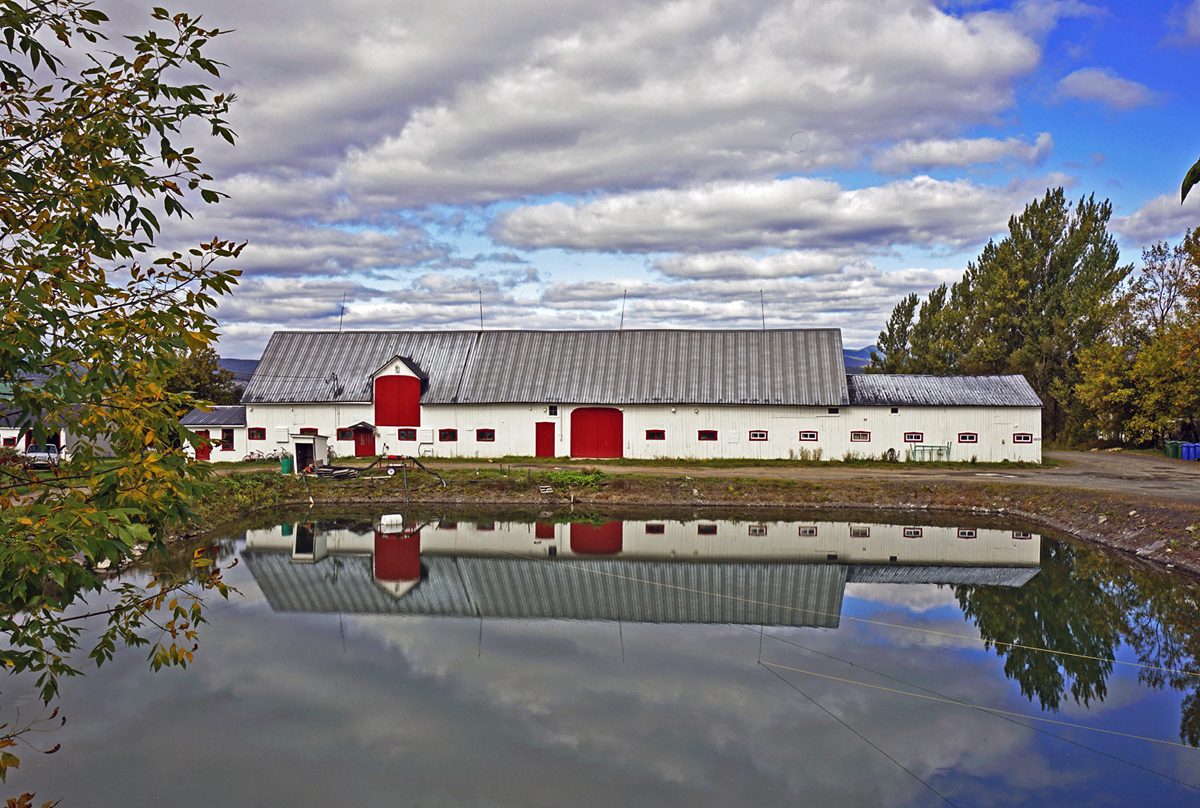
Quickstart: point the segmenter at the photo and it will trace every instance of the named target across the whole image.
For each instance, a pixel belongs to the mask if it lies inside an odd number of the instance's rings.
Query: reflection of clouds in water
[[[947,606],[958,610],[958,603],[952,586],[927,586],[900,584],[878,584],[848,583],[844,591],[846,597],[892,606],[901,607],[914,612],[923,612]]]

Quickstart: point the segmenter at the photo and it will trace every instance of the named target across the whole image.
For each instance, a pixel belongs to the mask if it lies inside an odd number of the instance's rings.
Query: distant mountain
[[[218,359],[221,367],[233,373],[238,384],[246,384],[252,376],[259,361],[260,360],[228,358],[222,358]]]
[[[870,364],[870,355],[872,351],[878,352],[878,348],[873,345],[858,349],[843,349],[844,361],[845,366],[848,373],[853,374],[862,373],[864,368]]]

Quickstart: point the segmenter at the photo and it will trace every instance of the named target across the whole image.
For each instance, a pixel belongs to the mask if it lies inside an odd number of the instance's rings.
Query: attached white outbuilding
[[[1023,377],[847,376],[838,329],[793,329],[754,331],[700,331],[678,330],[594,331],[276,332],[243,395],[244,424],[210,426],[235,430],[233,454],[286,447],[295,435],[323,435],[339,456],[391,454],[468,457],[563,456],[598,458],[823,458],[868,457],[1041,462],[1041,402]]]

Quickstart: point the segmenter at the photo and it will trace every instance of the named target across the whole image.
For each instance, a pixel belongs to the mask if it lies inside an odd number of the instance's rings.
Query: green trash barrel
[[[293,474],[294,462],[292,457],[285,457],[281,459],[281,474]]]
[[[1182,442],[1176,441],[1168,440],[1165,441],[1166,455],[1169,459],[1180,459],[1181,455],[1180,447]]]

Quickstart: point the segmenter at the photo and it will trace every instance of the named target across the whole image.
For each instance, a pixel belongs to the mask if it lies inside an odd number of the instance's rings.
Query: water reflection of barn
[[[976,565],[965,565],[960,558],[949,564],[841,563],[801,563],[771,557],[747,537],[739,551],[728,540],[711,561],[680,558],[677,550],[666,550],[658,559],[643,545],[604,558],[591,544],[533,558],[518,541],[525,537],[545,548],[534,525],[515,523],[467,523],[445,530],[426,526],[424,548],[421,529],[382,526],[380,530],[333,528],[302,524],[287,532],[279,527],[249,532],[243,558],[274,611],[286,612],[367,613],[485,618],[589,620],[664,623],[721,623],[836,628],[847,583],[917,583],[1021,586],[1037,573],[1038,537],[1006,531],[975,531]],[[995,564],[999,544],[1013,543],[1020,551]],[[829,532],[839,523],[820,523]],[[879,531],[904,526],[873,526]],[[734,525],[743,534],[747,525]]]

